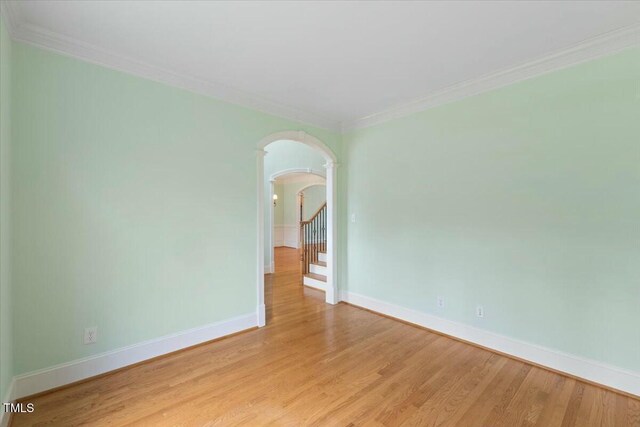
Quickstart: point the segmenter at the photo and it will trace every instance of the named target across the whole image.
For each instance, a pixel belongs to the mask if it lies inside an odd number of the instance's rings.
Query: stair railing
[[[309,271],[309,265],[318,261],[320,252],[326,252],[326,246],[327,232],[326,228],[327,218],[327,206],[326,201],[315,213],[310,219],[300,222],[300,238],[301,266],[302,274],[307,274]]]

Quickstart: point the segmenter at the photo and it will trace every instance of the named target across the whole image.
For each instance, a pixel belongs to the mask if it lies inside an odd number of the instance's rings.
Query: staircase
[[[309,272],[303,275],[303,284],[307,286],[322,290],[326,290],[327,264],[326,259],[326,253],[322,252],[319,252],[317,261],[309,264]]]
[[[326,253],[327,243],[326,222],[327,224],[327,206],[325,202],[308,221],[300,221],[300,251],[301,269],[303,276],[303,284],[307,286],[322,290],[326,290],[327,272],[327,257]]]

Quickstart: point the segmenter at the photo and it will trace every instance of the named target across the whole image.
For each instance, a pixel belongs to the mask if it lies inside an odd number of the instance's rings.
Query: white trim
[[[275,193],[275,180],[271,178],[269,187],[270,189],[269,200],[269,227],[268,231],[269,255],[269,262],[268,271],[264,271],[267,273],[275,273],[275,256],[274,249],[277,245],[276,244],[275,215],[275,206],[273,203],[273,196]],[[284,197],[279,201],[284,204]],[[268,154],[265,150],[265,155]],[[284,241],[284,236],[282,240]],[[267,242],[265,240],[265,245]]]
[[[299,233],[300,227],[297,225],[285,224],[283,225],[274,225],[273,229],[274,231],[274,243],[273,247],[287,247],[291,248],[298,249],[299,245]]]
[[[422,98],[356,119],[342,122],[292,107],[249,93],[244,92],[221,83],[208,81],[184,74],[178,73],[105,50],[97,46],[62,35],[25,22],[16,1],[0,1],[8,32],[12,39],[109,68],[174,86],[301,123],[306,123],[338,132],[368,127],[491,90],[547,73],[618,52],[627,48],[640,45],[640,23],[627,26],[593,37],[551,54],[483,76],[458,83]]]
[[[279,177],[295,173],[305,173],[319,176],[326,179],[326,171],[320,171],[310,168],[289,168],[274,173],[269,177],[270,181],[274,181]],[[313,185],[319,185],[317,184],[310,184]]]
[[[13,40],[33,45],[37,47],[105,67],[177,87],[266,113],[291,120],[298,123],[304,123],[339,132],[339,122],[315,113],[305,111],[250,93],[235,88],[220,82],[216,82],[195,77],[185,73],[180,73],[107,50],[95,45],[60,34],[26,22],[21,15],[17,2],[9,1],[1,1],[2,11],[6,18],[8,32]]]
[[[339,300],[337,279],[338,275],[337,270],[338,267],[337,262],[338,257],[337,248],[337,169],[338,163],[334,161],[328,161],[325,166],[327,170],[326,194],[327,210],[327,243],[326,247],[327,263],[326,302],[332,304],[337,304]]]
[[[314,279],[310,277],[304,276],[303,279],[303,285],[309,287],[326,292],[326,283],[319,280]]]
[[[17,33],[19,24],[24,21],[24,19],[21,12],[15,3],[10,1],[0,1],[0,16],[4,18],[3,22],[5,23],[8,33],[11,38],[14,38],[14,34]]]
[[[274,270],[274,265],[273,263],[269,263],[271,264],[265,266],[265,274],[270,274],[274,273],[275,269]]]
[[[285,238],[284,236],[285,230],[283,225],[274,225],[273,228],[273,239],[272,241],[273,243],[272,247],[274,248],[287,246],[285,244]],[[273,249],[271,251],[273,254]],[[271,258],[273,259],[273,255]]]
[[[16,399],[14,394],[15,388],[15,378],[13,378],[10,383],[7,390],[6,394],[3,398],[2,403],[13,403]],[[0,427],[7,427],[11,418],[11,414],[4,411],[4,408],[0,408]]]
[[[438,91],[425,97],[379,112],[354,120],[343,122],[341,128],[343,132],[356,129],[368,127],[419,112],[468,97],[509,85],[514,83],[601,57],[612,54],[631,47],[640,46],[640,24],[633,24],[589,39],[549,55],[483,76],[458,83]]]
[[[341,291],[341,300],[360,307],[405,321],[507,354],[562,372],[635,395],[640,396],[640,373],[625,370],[599,362],[508,337],[478,328],[386,302],[374,298],[347,291]]]
[[[100,354],[76,360],[51,367],[31,372],[14,377],[15,383],[15,392],[14,397],[18,399],[105,373],[169,353],[245,330],[256,326],[256,312],[248,314],[158,338]]]
[[[337,162],[337,158],[333,151],[317,138],[301,130],[296,131],[282,131],[271,134],[263,138],[258,144],[258,149],[264,150],[265,147],[275,141],[286,140],[299,142],[311,147],[319,151],[327,161]]]
[[[265,258],[264,253],[265,247],[264,218],[265,212],[264,207],[265,203],[264,198],[264,157],[266,154],[264,147],[259,147],[256,151],[256,155],[258,195],[257,204],[257,257],[258,261],[256,274],[257,288],[257,304],[256,308],[257,316],[257,323],[260,328],[266,325],[264,291]],[[271,221],[273,221],[273,209],[270,210]],[[273,248],[271,248],[272,254],[273,261]],[[273,189],[273,185],[270,187]]]
[[[258,310],[257,317],[258,318],[257,323],[258,326],[261,327],[266,325],[266,308],[265,304],[262,304],[258,306]]]
[[[299,225],[284,225],[282,226],[284,234],[283,246],[291,248],[298,249],[299,247],[299,240],[300,238],[299,233],[300,229]]]
[[[334,304],[338,303],[337,281],[338,274],[337,257],[337,214],[336,205],[338,184],[336,171],[337,163],[337,158],[333,151],[317,138],[301,131],[282,131],[267,136],[258,143],[257,170],[257,262],[257,293],[258,307],[264,304],[264,249],[265,224],[264,217],[265,194],[264,171],[264,148],[271,143],[280,140],[288,140],[302,143],[315,149],[324,157],[327,162],[325,166],[327,170],[326,178],[327,200],[327,256],[330,261],[328,271],[326,289],[326,303]],[[258,324],[264,327],[264,323]]]

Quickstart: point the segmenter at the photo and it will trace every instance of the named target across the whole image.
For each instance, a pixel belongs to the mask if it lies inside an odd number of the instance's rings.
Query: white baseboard
[[[274,225],[273,228],[273,243],[274,247],[279,247],[284,246],[285,238],[285,230],[283,225]]]
[[[258,314],[254,312],[201,327],[191,329],[100,354],[80,359],[43,369],[19,375],[13,378],[15,382],[13,398],[18,399],[95,376],[146,360],[251,328],[257,326]]]
[[[299,225],[295,224],[286,224],[282,225],[274,225],[274,247],[281,247],[283,246],[293,248],[298,248],[299,242]]]
[[[15,394],[15,377],[10,383],[6,393],[3,398],[2,403],[8,403],[12,402],[16,399]],[[0,408],[0,427],[7,427],[11,418],[11,414],[4,411],[4,408]]]
[[[400,306],[348,291],[341,291],[341,300],[360,307],[411,323],[503,353],[558,371],[634,395],[640,396],[640,373],[629,371],[599,362],[511,338],[471,326],[456,322],[415,310],[406,308]]]
[[[289,245],[287,244],[284,244],[280,245],[274,246],[274,248],[284,248],[295,249],[299,249],[297,245],[292,245],[294,244]],[[272,273],[273,272],[275,272],[275,267],[274,265]]]
[[[257,308],[257,325],[258,327],[262,327],[266,325],[266,308],[265,304],[259,304]]]

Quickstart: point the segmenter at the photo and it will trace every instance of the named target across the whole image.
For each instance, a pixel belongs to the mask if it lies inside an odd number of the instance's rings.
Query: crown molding
[[[10,37],[14,40],[105,67],[170,85],[227,102],[290,120],[298,123],[310,125],[338,132],[340,128],[340,122],[315,114],[284,105],[256,95],[251,94],[217,82],[213,82],[185,74],[176,72],[106,50],[94,45],[44,29],[26,22],[21,15],[19,7],[15,1],[1,1],[0,3]]]
[[[254,95],[236,89],[226,85],[175,72],[105,50],[94,45],[52,32],[25,22],[16,1],[2,0],[0,5],[10,37],[14,40],[113,69],[163,83],[231,103],[304,124],[312,125],[339,133],[369,127],[502,87],[544,74],[612,54],[631,47],[640,46],[640,23],[614,30],[589,39],[562,50],[531,61],[477,78],[458,83],[424,97],[361,118],[341,122],[291,107]]]
[[[12,39],[16,32],[20,22],[23,22],[22,14],[17,6],[11,2],[4,0],[0,0],[0,17],[4,18],[3,20],[7,28],[8,33]]]
[[[342,122],[341,131],[346,132],[357,129],[365,128],[432,108],[448,103],[489,91],[544,74],[572,66],[577,64],[609,55],[634,46],[640,46],[640,23],[625,27],[585,40],[570,47],[531,61],[477,78],[458,83],[425,97],[376,113],[358,119]]]

